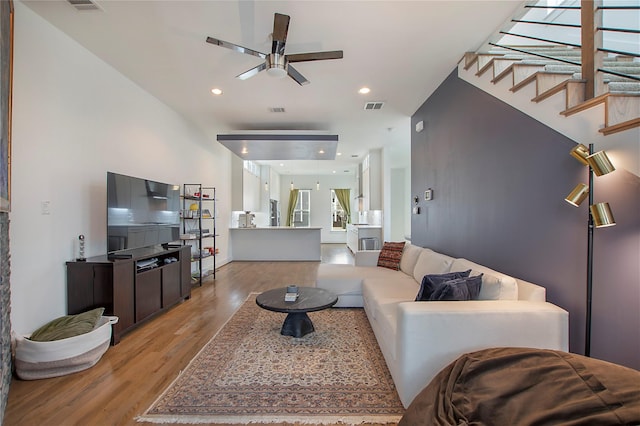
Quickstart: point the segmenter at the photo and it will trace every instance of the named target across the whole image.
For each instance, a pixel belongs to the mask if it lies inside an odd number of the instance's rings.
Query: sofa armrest
[[[400,398],[406,407],[438,372],[463,354],[491,347],[528,347],[568,351],[568,312],[550,303],[544,302],[516,301],[456,301],[454,302],[403,302],[398,304],[396,331],[396,364],[400,366],[397,386]]]
[[[543,287],[520,279],[516,279],[518,287],[518,300],[528,301],[545,302],[546,300],[546,289]]]
[[[378,258],[381,250],[367,250],[365,251],[356,251],[354,255],[355,257],[355,266],[377,266]]]

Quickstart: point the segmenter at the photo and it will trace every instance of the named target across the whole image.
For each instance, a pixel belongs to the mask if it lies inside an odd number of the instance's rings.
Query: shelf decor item
[[[86,261],[85,252],[85,238],[83,234],[78,235],[78,247],[79,253],[77,258],[75,259],[78,261]]]

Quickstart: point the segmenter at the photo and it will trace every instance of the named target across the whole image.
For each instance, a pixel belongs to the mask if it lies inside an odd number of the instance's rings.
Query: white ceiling
[[[65,0],[23,1],[26,5],[150,93],[199,126],[216,145],[216,134],[247,131],[315,131],[339,135],[336,161],[322,161],[321,172],[353,170],[370,149],[387,147],[394,163],[407,165],[410,155],[410,117],[456,66],[465,51],[475,50],[521,6],[522,2],[513,0],[491,1],[253,1],[175,0],[115,1],[97,0],[98,11],[78,11]],[[262,72],[248,80],[237,80],[235,76],[259,64],[259,58],[206,43],[206,37],[210,36],[266,53],[270,51],[274,12],[286,14],[291,17],[285,52],[289,54],[343,49],[344,59],[296,63],[295,68],[311,82],[301,87],[292,78],[275,79]],[[319,173],[316,160],[312,169],[305,163],[287,161],[278,171],[284,174]],[[381,110],[364,111],[364,103],[381,100],[385,105]],[[372,88],[368,95],[357,94],[362,85]],[[209,91],[215,87],[222,89],[223,95],[215,96]],[[274,107],[286,109],[284,113],[269,112]]]

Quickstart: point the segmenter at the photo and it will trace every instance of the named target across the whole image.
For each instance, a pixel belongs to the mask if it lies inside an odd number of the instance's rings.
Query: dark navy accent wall
[[[568,154],[575,142],[530,117],[458,78],[455,70],[412,117],[412,196],[419,195],[421,214],[413,214],[411,225],[412,243],[457,257],[463,257],[497,270],[546,287],[548,300],[570,312],[570,351],[580,353],[584,351],[586,292],[587,202],[575,209],[563,200],[578,182],[588,182],[587,170]],[[618,226],[595,230],[594,300],[591,356],[640,369],[640,178],[622,169],[595,180],[596,201],[609,201]],[[433,201],[424,201],[424,190],[433,188]],[[415,123],[424,121],[424,131],[415,133]]]

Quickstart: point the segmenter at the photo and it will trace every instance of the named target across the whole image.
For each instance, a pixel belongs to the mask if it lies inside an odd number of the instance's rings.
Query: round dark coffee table
[[[270,290],[257,295],[256,301],[257,305],[264,309],[276,312],[288,313],[281,330],[281,334],[298,338],[302,337],[314,331],[313,323],[307,314],[309,312],[318,311],[329,308],[337,303],[338,299],[336,295],[326,290],[313,287],[298,287],[298,291],[299,295],[296,301],[290,302],[286,302],[284,299],[287,287]]]

